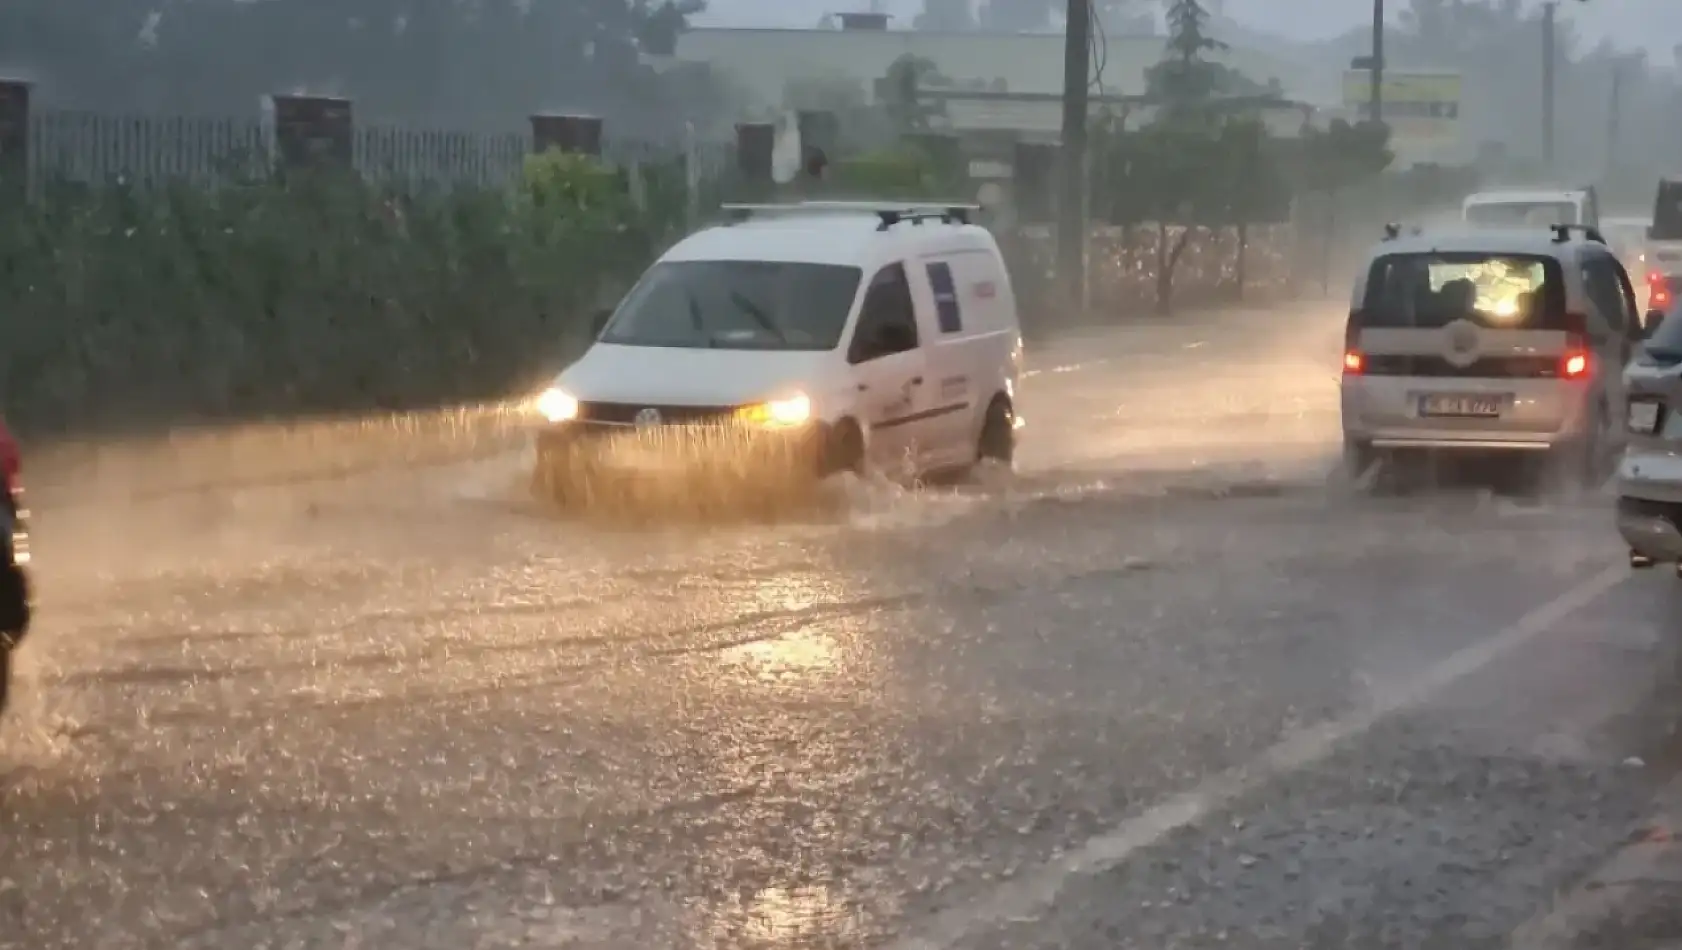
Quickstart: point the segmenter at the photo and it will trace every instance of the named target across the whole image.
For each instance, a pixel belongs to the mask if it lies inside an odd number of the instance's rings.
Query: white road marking
[[[1339,745],[1366,732],[1388,716],[1421,705],[1451,685],[1522,646],[1609,591],[1629,576],[1629,568],[1619,563],[1531,611],[1488,638],[1462,648],[1364,710],[1296,732],[1248,762],[1213,777],[1126,820],[1071,851],[985,893],[979,899],[938,912],[912,928],[914,934],[890,944],[890,950],[949,950],[990,928],[1014,921],[1031,920],[1054,903],[1071,878],[1094,875],[1119,865],[1136,852],[1155,844],[1172,832],[1194,823],[1277,778],[1327,759]]]

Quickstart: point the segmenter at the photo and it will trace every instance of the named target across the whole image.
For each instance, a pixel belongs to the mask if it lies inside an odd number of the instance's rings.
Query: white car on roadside
[[[1015,297],[999,248],[988,230],[968,222],[967,207],[813,201],[784,206],[736,206],[738,221],[704,229],[676,244],[651,266],[614,312],[603,316],[598,339],[539,399],[538,480],[559,496],[580,478],[682,478],[684,469],[721,462],[760,477],[808,479],[843,470],[914,474],[965,470],[986,458],[1010,463],[1016,439],[1016,389],[1023,351]],[[633,446],[636,467],[619,465]]]

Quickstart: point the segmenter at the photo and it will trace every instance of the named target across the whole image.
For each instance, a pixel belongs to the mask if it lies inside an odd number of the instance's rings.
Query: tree
[[[1229,69],[1206,58],[1207,53],[1223,51],[1228,47],[1208,34],[1207,25],[1211,15],[1199,0],[1172,0],[1167,9],[1168,34],[1163,59],[1148,69],[1146,75],[1147,94],[1167,111],[1179,113],[1202,107],[1223,91]]]
[[[699,0],[180,0],[138,5],[122,0],[8,0],[0,5],[0,61],[22,67],[39,79],[42,103],[108,111],[136,110],[251,115],[261,95],[293,90],[344,95],[357,99],[359,119],[420,122],[437,126],[509,128],[540,108],[588,109],[622,124],[637,118],[662,127],[689,117],[682,110],[706,98],[642,64],[638,53],[670,51],[689,16],[703,9]]]
[[[891,63],[886,73],[876,84],[876,99],[888,115],[895,129],[902,134],[928,131],[932,117],[940,114],[940,108],[928,102],[922,91],[932,86],[946,84],[933,60],[906,53]]]
[[[657,5],[649,0],[636,0],[633,7],[636,23],[636,37],[642,51],[653,55],[672,55],[675,51],[678,37],[686,27],[690,17],[705,10],[706,6],[704,0],[666,0]]]

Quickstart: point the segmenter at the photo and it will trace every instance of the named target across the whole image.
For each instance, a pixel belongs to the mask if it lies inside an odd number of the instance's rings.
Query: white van
[[[966,470],[982,459],[1012,460],[1017,422],[1014,401],[1023,350],[1015,298],[998,246],[987,230],[969,223],[968,206],[917,206],[845,202],[811,202],[780,206],[732,206],[740,221],[698,231],[664,253],[610,314],[603,314],[597,342],[539,397],[538,474],[546,488],[560,492],[580,472],[597,478],[627,456],[639,461],[626,467],[673,473],[720,455],[776,462],[798,477],[868,469],[913,476]]]
[[[1462,209],[1463,222],[1470,227],[1504,228],[1539,228],[1562,224],[1598,228],[1600,219],[1597,196],[1593,187],[1574,189],[1546,190],[1500,190],[1475,193],[1464,199]]]

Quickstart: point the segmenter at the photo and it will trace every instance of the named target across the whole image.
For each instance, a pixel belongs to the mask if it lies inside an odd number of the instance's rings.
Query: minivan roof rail
[[[1554,233],[1554,243],[1564,243],[1568,241],[1573,233],[1580,233],[1586,241],[1602,244],[1607,244],[1606,240],[1600,231],[1593,226],[1578,224],[1554,224],[1550,226]]]
[[[875,214],[880,220],[879,230],[886,230],[903,221],[921,222],[925,220],[939,220],[943,223],[970,224],[972,213],[981,209],[980,205],[955,202],[830,201],[802,201],[782,204],[723,204],[723,210],[731,213],[735,220],[747,220],[757,216],[786,216],[793,217],[822,214]]]

